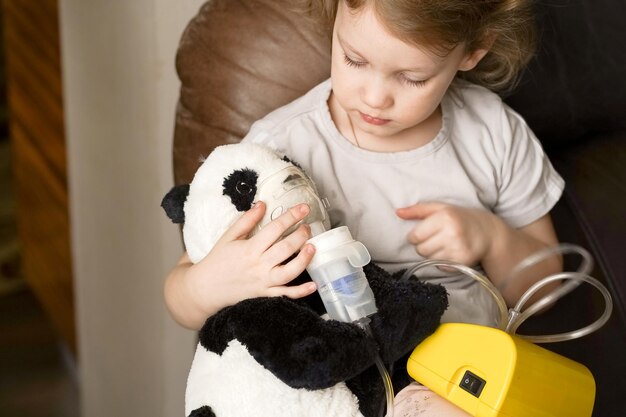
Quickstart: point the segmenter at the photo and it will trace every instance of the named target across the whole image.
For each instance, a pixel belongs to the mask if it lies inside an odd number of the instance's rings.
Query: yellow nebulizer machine
[[[461,323],[444,323],[436,332],[417,347],[408,360],[407,369],[411,377],[472,415],[483,417],[531,417],[535,416],[588,417],[592,414],[595,392],[595,383],[590,371],[582,365],[501,330],[483,326]]]
[[[579,246],[563,245],[551,250],[545,251],[527,259],[514,270],[510,277],[554,254],[576,252],[584,258],[578,272],[565,272],[547,277],[532,286],[520,299],[514,308],[508,311],[500,293],[487,278],[472,269],[454,263],[439,261],[424,261],[406,273],[405,278],[412,275],[420,268],[431,266],[443,266],[455,269],[473,277],[486,287],[496,299],[501,311],[500,329],[464,323],[445,323],[415,348],[408,360],[407,371],[412,378],[475,417],[591,417],[595,396],[595,382],[592,374],[585,366],[534,344],[570,340],[591,333],[606,323],[611,314],[612,304],[609,292],[600,282],[589,276],[592,263],[590,254]],[[582,282],[586,282],[597,288],[605,298],[606,306],[604,313],[594,323],[575,331],[552,335],[533,336],[519,335],[515,333],[524,320],[572,290]],[[523,306],[533,294],[544,285],[556,281],[563,282],[557,289],[522,311]]]

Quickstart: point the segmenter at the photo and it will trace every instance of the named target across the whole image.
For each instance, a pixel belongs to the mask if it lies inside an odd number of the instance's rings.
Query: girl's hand
[[[408,220],[422,220],[413,229],[408,236],[408,241],[415,246],[417,252],[427,258],[452,261],[468,266],[473,266],[485,258],[491,249],[494,229],[494,214],[484,210],[465,208],[453,205],[435,202],[419,203],[408,207],[397,209],[396,213],[400,218]]]
[[[531,223],[518,229],[513,229],[491,212],[484,210],[464,208],[448,204],[433,202],[421,203],[408,207],[397,209],[396,214],[403,219],[421,220],[409,234],[408,239],[415,247],[417,252],[427,258],[453,261],[469,266],[481,264],[490,280],[498,287],[505,286],[503,296],[509,306],[514,305],[522,294],[533,284],[544,277],[562,271],[562,258],[555,255],[525,272],[524,276],[519,276],[512,282],[506,281],[511,270],[526,257],[543,249],[557,245],[558,241],[549,213]],[[559,283],[555,282],[553,286],[547,286],[530,299],[531,303],[552,290]]]
[[[296,286],[285,286],[306,269],[315,252],[314,246],[305,243],[310,237],[310,227],[305,223],[283,239],[279,239],[288,228],[302,220],[309,212],[309,207],[304,204],[293,207],[264,227],[255,236],[248,236],[263,216],[265,211],[265,204],[259,202],[243,215],[226,231],[206,257],[196,264],[189,265],[185,280],[192,303],[201,311],[205,319],[222,308],[236,303],[244,299],[263,296],[286,296],[292,298],[299,298],[310,294],[316,290],[315,284],[310,282]],[[294,258],[283,264],[283,263],[297,253]]]

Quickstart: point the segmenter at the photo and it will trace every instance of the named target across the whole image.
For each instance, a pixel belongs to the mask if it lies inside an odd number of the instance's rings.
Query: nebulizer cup
[[[373,293],[362,268],[371,261],[370,254],[362,243],[354,240],[349,230],[345,225],[327,231],[312,238],[308,241],[316,247],[316,253],[306,270],[316,284],[325,307],[330,318],[345,322],[354,322],[377,312]]]

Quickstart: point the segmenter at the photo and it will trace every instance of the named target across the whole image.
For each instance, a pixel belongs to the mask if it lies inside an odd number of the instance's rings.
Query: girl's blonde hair
[[[366,6],[372,7],[379,18],[392,34],[406,42],[426,47],[438,54],[445,55],[458,44],[465,43],[468,53],[482,48],[490,50],[473,70],[459,73],[460,77],[494,90],[502,92],[510,91],[516,84],[521,71],[532,57],[535,49],[536,35],[532,0],[309,0],[307,3],[310,10],[325,20],[325,23],[332,27],[339,2],[344,1],[350,9],[356,11]]]

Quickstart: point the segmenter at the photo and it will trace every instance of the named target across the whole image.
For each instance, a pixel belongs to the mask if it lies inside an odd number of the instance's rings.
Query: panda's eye
[[[247,183],[243,181],[239,181],[236,185],[235,188],[238,193],[242,195],[247,195],[253,192],[253,187],[251,186]]]
[[[228,196],[238,212],[248,211],[251,207],[257,191],[257,184],[258,174],[254,171],[247,168],[232,171],[223,181],[223,195]]]

